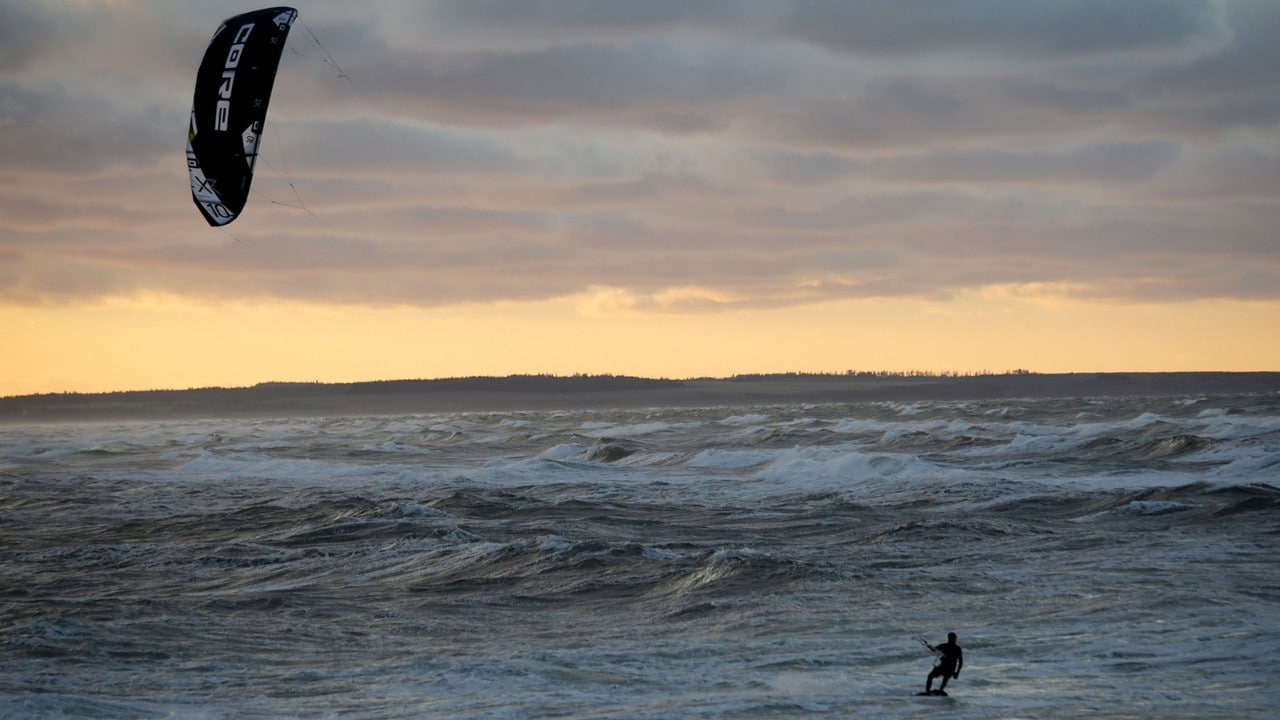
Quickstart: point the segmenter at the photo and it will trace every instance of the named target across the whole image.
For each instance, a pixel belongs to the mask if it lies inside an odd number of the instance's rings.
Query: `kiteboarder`
[[[935,646],[925,643],[930,650],[940,654],[935,666],[928,675],[926,682],[925,694],[946,695],[945,688],[949,679],[958,677],[963,664],[963,655],[961,647],[956,643],[957,637],[956,632],[949,632],[946,643]],[[937,677],[941,677],[941,685],[937,691],[932,691],[932,682]]]

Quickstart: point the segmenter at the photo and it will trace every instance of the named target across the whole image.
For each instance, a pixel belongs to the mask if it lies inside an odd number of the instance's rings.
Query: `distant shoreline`
[[[1177,372],[1169,373],[1125,373],[1015,374],[959,376],[864,374],[769,374],[686,380],[651,379],[623,376],[510,376],[324,384],[318,383],[265,383],[251,387],[30,395],[0,398],[0,422],[19,423],[264,417],[423,414],[454,412],[774,405],[799,403],[818,404],[893,401],[968,400],[1280,393],[1280,372]]]

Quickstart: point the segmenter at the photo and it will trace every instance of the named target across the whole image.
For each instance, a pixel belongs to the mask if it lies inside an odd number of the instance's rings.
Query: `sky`
[[[1280,370],[1280,3],[1273,0],[456,0],[300,1],[271,102],[252,192],[243,216],[225,228],[209,228],[193,204],[183,156],[196,67],[221,20],[255,7],[215,0],[0,0],[0,395],[544,373],[685,378],[759,372]]]

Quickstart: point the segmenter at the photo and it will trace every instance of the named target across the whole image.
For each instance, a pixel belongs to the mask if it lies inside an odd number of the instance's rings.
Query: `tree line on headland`
[[[348,383],[268,382],[245,388],[203,388],[95,393],[57,393],[0,398],[0,421],[24,422],[213,417],[298,416],[643,407],[949,400],[995,400],[1020,398],[1247,393],[1280,393],[1280,372],[1090,373],[1041,374],[1021,369],[999,373],[851,371],[840,373],[770,373],[734,375],[726,378],[657,379],[605,374],[481,376],[427,380],[391,380]]]
[[[887,379],[932,378],[989,377],[996,376],[1021,376],[1038,374],[1026,369],[1017,369],[1000,372],[986,370],[972,371],[939,371],[927,370],[893,371],[884,370],[878,371],[856,370],[850,369],[840,373],[812,373],[802,372],[737,374],[726,378],[731,381],[744,382],[776,380],[781,379],[819,379],[839,377]]]

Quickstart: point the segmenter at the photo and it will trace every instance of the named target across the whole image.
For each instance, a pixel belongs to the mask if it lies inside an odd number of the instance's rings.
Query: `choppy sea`
[[[71,718],[1276,718],[1280,661],[1280,395],[1230,396],[708,408],[0,426],[0,717]],[[917,697],[934,659],[921,641],[940,643],[956,631],[966,662],[948,697]]]

